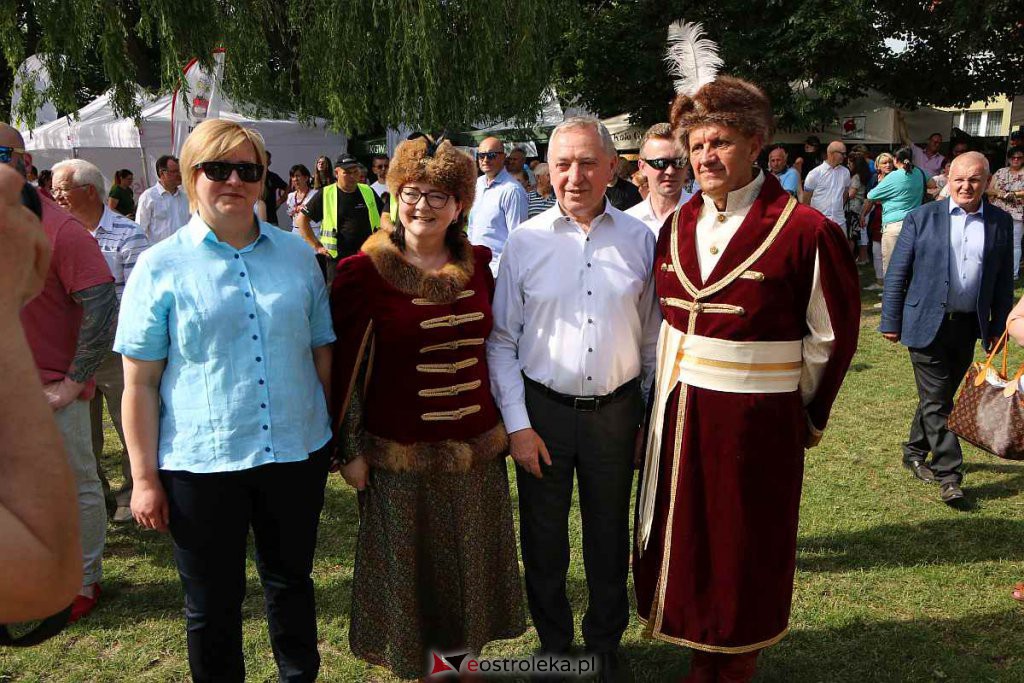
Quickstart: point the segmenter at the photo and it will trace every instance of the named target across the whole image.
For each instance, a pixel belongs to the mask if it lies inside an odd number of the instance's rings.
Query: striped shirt
[[[104,206],[104,212],[95,230],[90,232],[96,240],[114,278],[116,295],[120,302],[125,285],[140,254],[151,245],[138,224]]]
[[[532,191],[528,193],[528,217],[532,218],[555,205],[557,201],[553,192],[546,198],[542,196],[536,191]]]

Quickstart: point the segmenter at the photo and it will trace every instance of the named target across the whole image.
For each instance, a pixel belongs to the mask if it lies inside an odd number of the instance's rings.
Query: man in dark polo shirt
[[[379,227],[382,203],[369,185],[358,182],[358,160],[351,155],[343,154],[335,162],[336,183],[325,187],[310,200],[296,217],[295,223],[303,237],[316,251],[329,287],[333,280],[335,268],[338,261],[358,252],[366,238]],[[320,222],[320,235],[314,235],[310,222]]]
[[[278,222],[277,210],[286,199],[289,189],[288,183],[282,179],[279,175],[269,170],[271,159],[271,154],[268,150],[266,153],[268,167],[265,179],[264,188],[263,199],[266,209],[267,222],[277,226]]]

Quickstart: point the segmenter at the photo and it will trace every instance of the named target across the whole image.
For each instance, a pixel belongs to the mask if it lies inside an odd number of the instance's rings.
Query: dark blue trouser
[[[245,565],[248,534],[251,526],[256,546],[256,561],[264,592],[270,638],[281,682],[315,681],[319,668],[314,590],[311,574],[320,513],[322,508],[329,460],[324,448],[302,462],[270,464],[238,472],[200,474],[178,471],[161,471],[160,476],[168,498],[175,559],[185,594],[189,664],[194,682],[244,682],[241,605],[246,591]]]

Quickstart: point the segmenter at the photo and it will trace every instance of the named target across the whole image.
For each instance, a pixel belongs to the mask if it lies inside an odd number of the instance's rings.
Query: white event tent
[[[144,99],[140,125],[129,119],[119,118],[113,113],[108,94],[104,94],[78,111],[77,117],[63,117],[35,129],[25,135],[26,149],[32,156],[34,165],[41,171],[66,158],[81,158],[96,164],[111,181],[116,170],[127,168],[134,172],[136,197],[156,180],[154,164],[159,156],[172,152],[172,96]],[[288,172],[292,165],[302,163],[312,170],[317,156],[327,155],[333,159],[348,149],[346,135],[330,131],[321,119],[308,126],[293,119],[254,119],[238,112],[234,106],[224,101],[218,116],[256,129],[263,135],[268,148],[273,154],[272,169],[287,181]],[[283,205],[278,215],[281,225],[288,225]]]

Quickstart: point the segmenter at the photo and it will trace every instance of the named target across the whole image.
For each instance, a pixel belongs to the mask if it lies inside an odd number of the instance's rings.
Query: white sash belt
[[[663,426],[668,398],[678,383],[682,397],[688,385],[729,393],[789,393],[798,389],[803,364],[801,340],[774,342],[738,342],[686,334],[662,321],[657,348],[657,379],[647,439],[643,482],[639,507],[638,544],[641,551],[645,550],[653,521]],[[681,410],[686,408],[681,397]]]

